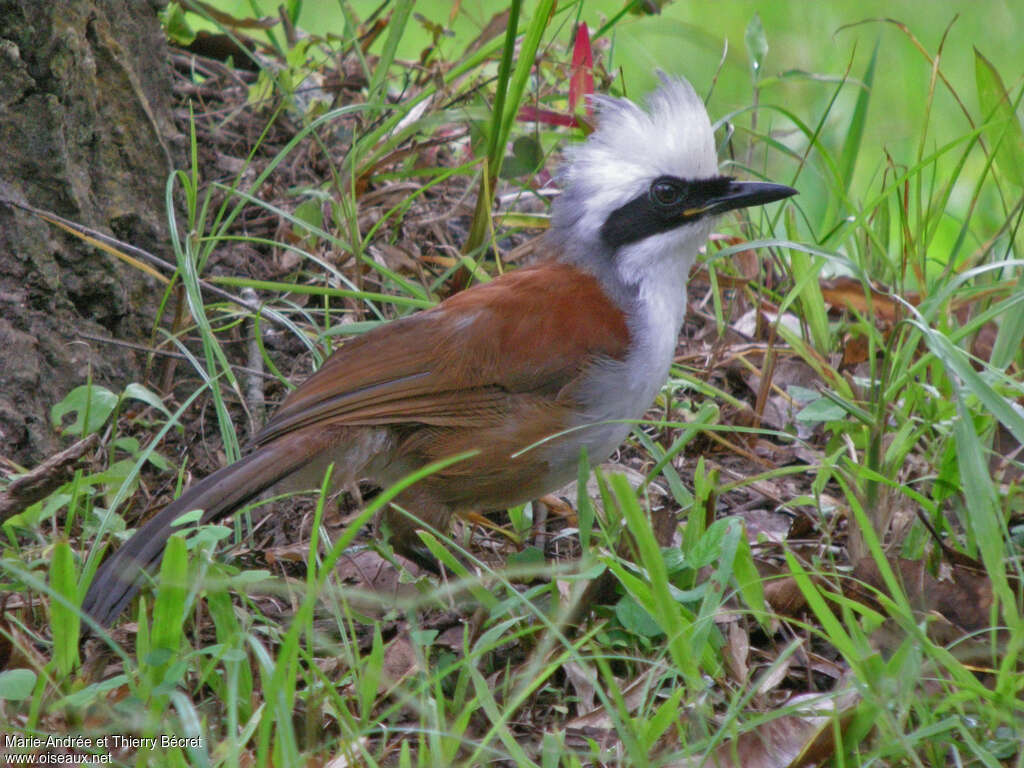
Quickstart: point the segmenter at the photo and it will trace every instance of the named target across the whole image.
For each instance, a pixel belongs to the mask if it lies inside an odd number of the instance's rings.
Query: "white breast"
[[[581,392],[588,406],[576,425],[582,428],[580,435],[592,464],[603,461],[622,443],[634,425],[622,421],[640,419],[650,407],[666,380],[674,355],[686,307],[686,280],[696,257],[697,247],[706,240],[710,225],[691,226],[647,238],[624,248],[615,257],[615,274],[602,276],[631,287],[634,298],[627,312],[632,347],[624,361],[607,361],[595,367],[589,374]],[[553,445],[548,459],[554,465],[562,466],[569,479],[574,475],[579,456],[579,438]]]

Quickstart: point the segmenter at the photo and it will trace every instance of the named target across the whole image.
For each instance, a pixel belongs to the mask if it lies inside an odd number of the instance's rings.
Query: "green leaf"
[[[507,560],[508,565],[512,567],[521,567],[530,568],[544,565],[546,561],[543,550],[535,546],[527,546],[522,551],[512,553]]]
[[[180,47],[187,47],[196,39],[196,33],[188,22],[182,6],[177,2],[171,2],[162,14],[161,18],[165,33],[169,40]]]
[[[692,544],[686,551],[687,563],[691,569],[699,569],[711,564],[721,556],[728,527],[727,521],[723,519],[714,521]],[[688,525],[692,524],[691,520]]]
[[[827,311],[819,280],[821,271],[825,264],[825,259],[819,256],[813,258],[805,252],[792,249],[789,253],[794,283],[793,292],[797,297],[815,349],[823,356],[828,354],[832,348],[832,336],[829,325]],[[797,226],[795,210],[788,206],[785,213],[787,234],[791,239],[797,237]]]
[[[107,470],[87,477],[87,483],[100,487],[109,503],[118,495],[127,495],[134,491],[138,483],[138,476],[135,459],[124,459],[114,462]]]
[[[504,159],[499,177],[508,180],[531,175],[543,165],[543,151],[538,141],[533,136],[519,136],[513,141],[512,154]]]
[[[223,578],[222,582],[226,590],[241,590],[254,584],[266,582],[273,578],[273,573],[265,569],[255,569],[240,572]]]
[[[117,406],[118,398],[114,393],[105,387],[90,384],[80,386],[74,389],[62,400],[51,408],[51,422],[54,429],[60,429],[64,417],[69,414],[75,414],[75,419],[71,424],[64,428],[62,433],[66,435],[83,436],[99,431]]]
[[[880,43],[880,38],[876,43],[866,71],[862,79],[863,87],[859,89],[856,103],[846,136],[842,145],[843,149],[839,161],[838,169],[839,177],[844,186],[844,192],[848,192],[850,188],[856,161],[859,154],[865,127]]]
[[[37,676],[35,672],[29,669],[12,669],[0,672],[0,700],[18,701],[28,699],[31,695],[36,684]]]
[[[744,40],[750,60],[755,80],[757,79],[761,71],[769,49],[767,38],[759,13],[755,12],[747,26],[745,33]]]
[[[1004,176],[1018,186],[1024,186],[1024,133],[1015,112],[1015,108],[995,67],[975,48],[975,72],[979,101],[986,126],[983,132],[990,152],[994,152],[994,161]]]
[[[1017,309],[1012,311],[1006,311],[1000,314],[998,321],[998,332],[992,351],[990,363],[993,368],[1004,371],[1014,360],[1021,350],[1024,343],[1024,311]],[[1024,281],[1018,280],[1014,298],[1019,299],[1024,297]]]
[[[734,577],[742,600],[754,613],[754,615],[766,630],[770,627],[769,616],[770,612],[765,602],[763,583],[761,576],[757,569],[746,533],[745,526],[741,523],[742,534],[739,539],[735,557],[732,567]]]
[[[946,367],[953,376],[960,381],[962,391],[968,392],[977,398],[989,413],[1001,422],[1019,443],[1024,443],[1024,415],[1017,411],[1012,401],[995,390],[982,375],[974,369],[963,350],[957,347],[944,335],[914,320],[914,325],[923,332],[925,341],[929,348]]]
[[[646,571],[645,589],[649,590],[651,602],[648,607],[653,617],[662,627],[669,640],[668,649],[675,663],[690,686],[699,687],[699,662],[704,664],[712,671],[717,662],[708,652],[708,648],[690,643],[694,629],[690,618],[673,597],[664,560],[650,521],[641,506],[635,492],[624,475],[614,474],[608,478],[617,506],[621,510],[637,547],[638,562]],[[615,562],[609,564],[623,582],[623,574]]]
[[[53,594],[50,605],[50,623],[54,644],[54,652],[53,657],[60,674],[67,676],[79,663],[78,644],[80,618],[76,607],[79,603],[74,558],[70,545],[66,540],[62,539],[55,543],[50,568],[50,584]]]
[[[816,390],[798,385],[793,384],[786,387],[787,394],[797,403],[809,403],[821,398],[821,394]]]
[[[107,680],[89,685],[84,688],[56,701],[51,705],[55,711],[61,711],[69,707],[73,708],[86,707],[92,704],[105,694],[129,683],[128,678],[126,674],[118,674]],[[28,670],[13,670],[19,672]],[[4,697],[0,693],[0,698]]]
[[[201,520],[204,513],[203,509],[193,509],[185,512],[175,518],[171,523],[172,527],[181,528],[192,524],[197,523]]]
[[[232,529],[225,525],[207,524],[198,527],[192,534],[187,536],[187,542],[190,549],[198,549],[205,546],[212,546],[230,537],[233,533]]]
[[[393,4],[391,15],[387,24],[388,34],[379,58],[373,69],[372,78],[368,88],[368,92],[372,100],[382,99],[388,73],[395,56],[414,6],[414,0],[399,0]]]
[[[355,688],[360,712],[365,719],[371,718],[381,684],[385,649],[382,637],[380,624],[374,624],[372,643],[369,653],[364,654],[360,660]]]
[[[163,558],[153,608],[152,648],[154,652],[161,651],[172,652],[177,649],[183,636],[183,623],[185,615],[185,603],[188,590],[187,576],[188,572],[188,563],[186,543],[181,535],[174,535],[169,538]]]
[[[1020,620],[1015,607],[1014,593],[1006,577],[1006,528],[995,486],[991,479],[982,445],[975,431],[969,410],[961,397],[958,401],[960,416],[954,423],[954,436],[966,508],[965,523],[972,529],[986,570],[992,582],[993,591],[1000,600],[1008,622],[1012,626]]]
[[[123,393],[123,397],[142,401],[170,418],[171,414],[160,396],[145,386],[136,382],[132,382],[126,386]]]
[[[320,199],[313,197],[305,200],[298,204],[293,212],[294,218],[308,225],[313,228],[318,229],[322,228],[324,224],[323,219],[323,207]],[[300,238],[312,237],[314,243],[316,239],[310,228],[296,224],[295,230],[295,234]]]
[[[661,627],[644,607],[640,605],[633,595],[627,594],[615,604],[615,615],[621,625],[630,632],[643,637],[652,638],[661,636],[665,633]]]
[[[139,452],[141,445],[138,439],[130,436],[124,436],[113,439],[110,444],[112,449],[120,450],[134,457]]]
[[[847,411],[839,405],[824,397],[821,397],[812,402],[795,415],[795,419],[800,422],[805,423],[816,423],[843,420],[846,416]]]
[[[581,548],[584,553],[588,552],[590,548],[590,542],[595,520],[595,511],[593,503],[587,491],[587,486],[590,476],[590,468],[586,448],[582,447],[580,454],[577,475],[577,505],[578,527]]]

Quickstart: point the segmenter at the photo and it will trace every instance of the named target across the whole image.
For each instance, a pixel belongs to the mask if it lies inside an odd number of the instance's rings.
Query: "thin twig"
[[[265,420],[266,410],[265,395],[262,380],[266,375],[263,370],[263,357],[258,335],[260,331],[258,321],[254,318],[249,323],[250,333],[246,343],[247,359],[249,363],[245,389],[245,395],[250,416],[250,434],[254,437],[261,428]],[[246,301],[255,302],[259,300],[255,291],[250,287],[244,287],[242,291],[242,296]]]
[[[83,339],[112,345],[130,349],[144,353],[182,360],[189,360],[186,356],[180,353],[164,350],[113,338],[95,335],[82,331],[76,331],[76,335]],[[232,365],[232,369],[250,376],[256,376],[271,380],[276,377],[261,370],[256,370],[244,366]]]

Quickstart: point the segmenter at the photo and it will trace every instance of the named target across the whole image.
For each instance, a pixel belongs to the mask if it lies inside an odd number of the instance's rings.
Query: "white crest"
[[[628,100],[602,96],[593,97],[598,109],[598,127],[584,142],[570,150],[569,162],[563,173],[563,202],[557,208],[573,208],[572,212],[557,209],[555,226],[568,225],[579,232],[596,233],[611,212],[643,193],[656,177],[666,175],[689,179],[710,177],[717,174],[717,158],[713,133],[704,104],[687,80],[660,74],[663,83],[647,98],[647,111]]]

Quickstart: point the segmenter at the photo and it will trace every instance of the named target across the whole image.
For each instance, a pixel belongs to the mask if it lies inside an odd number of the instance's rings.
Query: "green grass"
[[[498,172],[510,139],[532,135],[547,154],[572,138],[568,131],[514,121],[519,106],[540,94],[551,108],[563,107],[573,22],[595,10],[561,3],[550,16],[527,4],[519,17],[519,45],[542,52],[540,75],[511,55],[517,37],[500,34],[469,52],[466,18],[442,47],[435,75],[413,83],[406,64],[425,44],[412,4],[395,4],[391,25],[371,50],[354,53],[346,36],[289,46],[276,28],[281,67],[263,70],[249,92],[267,126],[234,179],[203,178],[197,115],[189,166],[167,181],[176,270],[160,305],[168,320],[154,338],[185,355],[173,404],[137,383],[118,393],[91,385],[71,393],[54,416],[73,435],[100,434],[107,462],[4,524],[3,589],[38,606],[7,612],[1,631],[16,659],[0,676],[0,708],[16,733],[201,737],[200,745],[134,749],[116,759],[130,765],[390,765],[699,765],[704,757],[741,765],[788,765],[764,747],[767,742],[833,765],[1023,765],[1021,568],[1023,403],[1021,74],[1003,46],[1016,22],[983,25],[973,13],[951,28],[934,88],[926,75],[947,18],[914,18],[909,35],[884,22],[831,32],[859,19],[811,4],[761,7],[763,41],[748,4],[724,5],[711,36],[693,7],[671,6],[661,19],[613,17],[603,64],[622,65],[630,94],[643,92],[652,63],[688,75],[711,98],[726,173],[766,176],[801,189],[780,215],[721,221],[719,229],[740,239],[710,246],[694,318],[717,318],[704,347],[692,340],[626,454],[641,483],[599,472],[576,500],[578,534],[561,529],[571,556],[547,562],[525,550],[494,562],[466,535],[425,539],[454,574],[448,582],[403,576],[385,588],[346,569],[353,543],[394,487],[338,525],[324,484],[313,507],[302,577],[283,579],[262,568],[212,559],[211,549],[232,532],[215,526],[172,539],[154,592],[133,608],[137,629],[78,648],[78,605],[102,544],[147,504],[142,494],[184,479],[169,457],[199,408],[229,461],[247,440],[246,385],[234,340],[253,333],[263,346],[245,361],[281,391],[302,373],[284,367],[289,356],[263,344],[268,326],[318,364],[341,337],[434,303],[463,274],[487,280],[524,234],[495,224],[487,196],[519,186],[530,199],[529,176],[502,183]],[[365,102],[317,105],[299,96],[330,48],[366,61]],[[272,279],[211,267],[222,250],[241,244],[295,266]],[[466,240],[449,250],[419,221],[461,196],[485,201],[460,214]],[[587,624],[566,625],[585,589],[603,574],[616,592]],[[762,512],[795,520],[783,543],[753,532]],[[751,344],[725,333],[752,306],[766,310]],[[326,169],[274,194],[278,170],[304,168],[300,156]],[[780,428],[762,426],[767,407],[789,397],[799,413]],[[254,213],[280,222],[276,239],[242,232]],[[478,161],[439,132],[468,125]],[[433,137],[453,148],[442,163],[415,162]],[[540,510],[516,509],[510,539],[520,541]],[[842,307],[832,297],[837,274],[860,303]],[[755,78],[741,39],[768,55]],[[682,519],[669,547],[658,526],[666,514]],[[252,288],[260,305],[214,296],[212,285],[232,296]],[[339,30],[366,11],[339,4]],[[720,70],[714,51],[725,34],[734,41]],[[758,278],[750,281],[744,252],[758,248]],[[317,6],[289,3],[302,27]],[[368,198],[404,182],[416,191]]]

